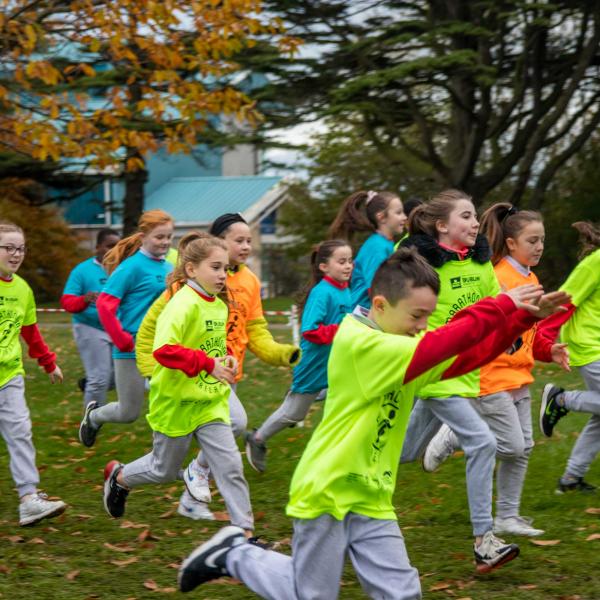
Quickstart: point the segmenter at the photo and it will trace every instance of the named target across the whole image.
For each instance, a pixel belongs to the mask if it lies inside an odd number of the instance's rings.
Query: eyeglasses
[[[5,249],[8,254],[12,256],[16,256],[14,255],[19,254],[25,255],[27,250],[25,246],[2,245],[0,245],[0,249],[1,248]]]

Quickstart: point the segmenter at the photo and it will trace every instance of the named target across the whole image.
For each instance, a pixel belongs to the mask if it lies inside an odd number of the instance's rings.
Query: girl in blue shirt
[[[342,240],[329,240],[318,245],[311,255],[312,277],[300,306],[301,316],[301,343],[302,357],[300,363],[294,368],[291,388],[280,407],[264,422],[258,430],[246,433],[246,456],[251,466],[259,472],[265,472],[267,448],[265,442],[276,433],[301,421],[305,418],[312,403],[327,386],[327,364],[334,336],[343,317],[352,309],[350,292],[348,285],[353,268],[352,259],[352,251],[348,243]]]
[[[371,304],[368,292],[374,275],[378,267],[394,252],[394,238],[403,232],[407,220],[402,203],[398,195],[391,192],[379,192],[370,190],[357,192],[348,197],[343,203],[329,231],[330,238],[341,238],[351,243],[356,232],[370,232],[371,234],[362,245],[355,258],[354,269],[350,286],[353,307],[358,305],[368,309]]]
[[[82,444],[89,447],[93,446],[99,428],[105,423],[130,423],[138,418],[143,404],[145,388],[145,380],[137,369],[135,358],[135,337],[144,316],[154,301],[166,288],[166,278],[174,267],[164,259],[170,247],[174,224],[171,215],[161,210],[151,210],[143,213],[139,221],[138,232],[121,240],[105,257],[103,264],[110,277],[96,302],[99,319],[115,346],[113,353],[115,378],[118,401],[98,407],[96,402],[88,403],[79,431],[79,438]]]

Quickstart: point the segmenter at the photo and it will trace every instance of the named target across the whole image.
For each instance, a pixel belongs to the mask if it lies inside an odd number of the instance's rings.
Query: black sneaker
[[[255,435],[256,430],[250,432],[249,430],[245,435],[245,441],[246,457],[251,467],[262,474],[266,469],[266,462],[267,448],[265,444],[256,440]]]
[[[486,573],[498,568],[517,557],[520,551],[519,546],[515,544],[506,544],[503,539],[498,538],[489,530],[483,537],[481,544],[478,546],[474,546],[474,553],[477,571],[480,573]]]
[[[553,429],[561,418],[565,416],[569,411],[564,407],[559,405],[557,401],[558,395],[564,392],[564,389],[557,387],[552,384],[546,384],[543,389],[540,409],[539,424],[541,432],[547,437],[552,437]]]
[[[104,508],[111,517],[118,518],[124,515],[125,509],[125,505],[129,490],[118,484],[117,479],[118,474],[124,466],[116,460],[112,460],[105,466],[104,473]]]
[[[80,378],[77,383],[78,386],[81,392],[85,392],[87,380],[84,376],[84,378]]]
[[[82,444],[87,447],[91,447],[95,444],[96,437],[100,427],[97,428],[92,425],[90,419],[90,412],[98,407],[98,402],[93,401],[88,403],[85,409],[84,415],[80,424],[79,431],[79,439]]]
[[[178,572],[178,585],[181,592],[188,592],[200,585],[211,580],[230,575],[226,568],[226,554],[234,547],[247,542],[242,528],[235,526],[226,526],[219,531],[209,540],[195,549],[183,562]]]
[[[565,478],[566,477],[561,477],[558,482],[558,486],[556,490],[556,494],[563,494],[570,491],[578,491],[586,493],[595,493],[596,487],[584,481],[583,477]]]

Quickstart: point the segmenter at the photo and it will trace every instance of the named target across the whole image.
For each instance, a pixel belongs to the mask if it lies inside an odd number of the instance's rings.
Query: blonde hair
[[[191,232],[182,238],[180,242],[178,260],[175,269],[171,272],[167,278],[167,283],[172,293],[186,282],[188,278],[184,266],[188,263],[198,264],[207,258],[214,248],[220,248],[227,252],[228,248],[227,244],[221,239],[204,232]],[[219,296],[225,299],[226,295],[226,289]],[[182,249],[182,242],[184,245]]]
[[[437,240],[439,236],[436,226],[438,221],[447,221],[456,203],[461,200],[467,200],[472,202],[472,197],[462,191],[454,189],[448,189],[439,193],[415,208],[410,215],[408,222],[408,230],[410,235],[421,234],[427,235]]]
[[[115,270],[117,266],[127,258],[137,252],[142,245],[142,238],[158,226],[173,223],[173,218],[163,210],[156,209],[143,212],[138,222],[138,231],[131,235],[120,240],[105,256],[103,260],[103,265],[106,271],[109,275]]]

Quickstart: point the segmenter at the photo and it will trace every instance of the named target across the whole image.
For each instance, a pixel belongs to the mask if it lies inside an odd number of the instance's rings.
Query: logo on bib
[[[461,281],[461,277],[453,277],[455,278],[451,278],[450,281],[451,289],[457,289],[462,287]]]
[[[225,321],[223,320],[206,320],[206,330],[209,331],[224,331],[225,327]]]

